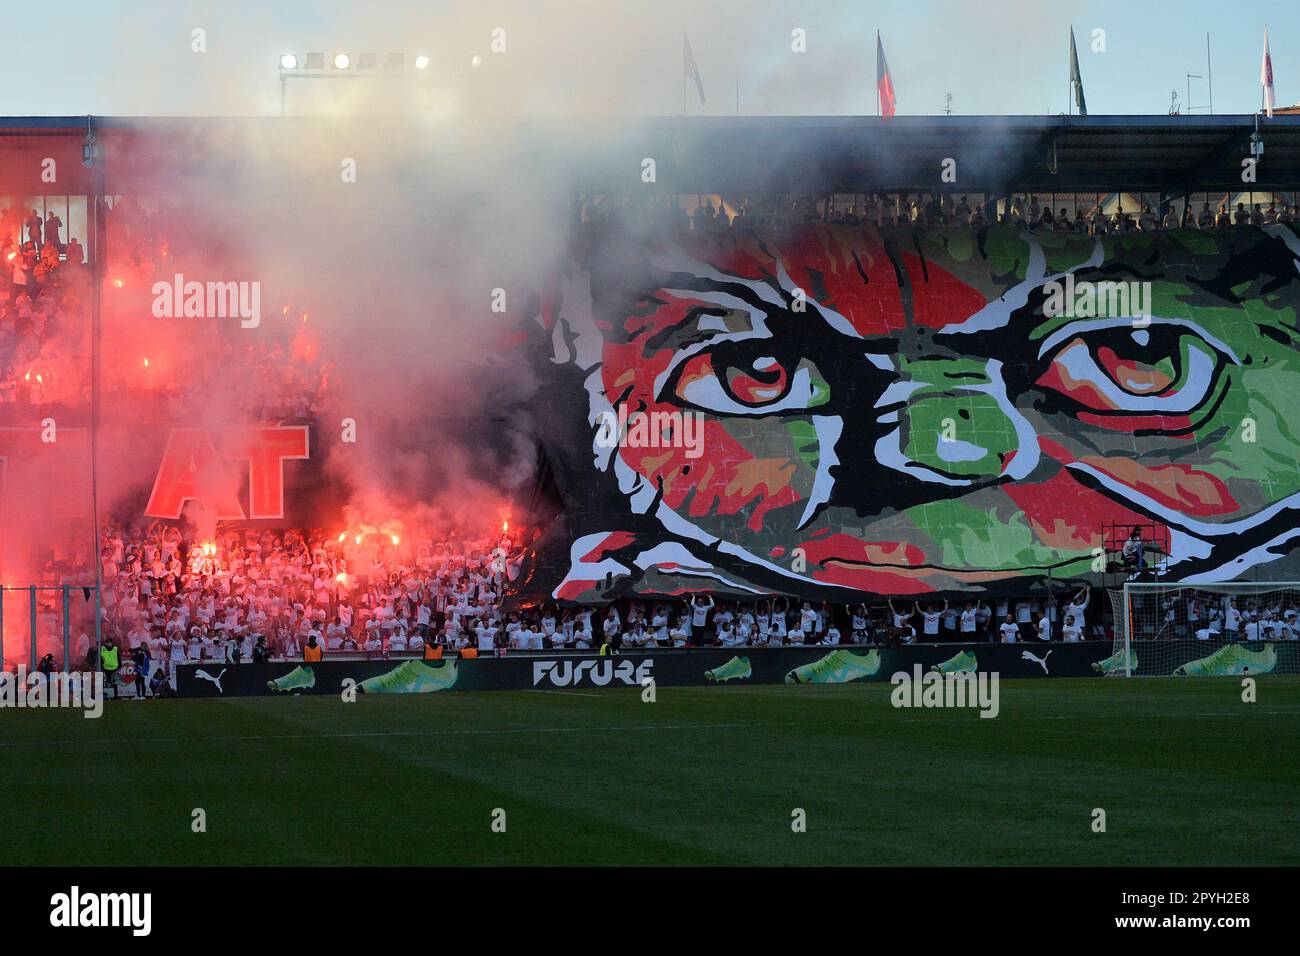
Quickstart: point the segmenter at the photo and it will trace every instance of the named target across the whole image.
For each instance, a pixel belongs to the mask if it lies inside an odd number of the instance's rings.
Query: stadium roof
[[[486,120],[475,124],[476,130],[514,122],[513,131],[538,143],[539,155],[570,165],[580,189],[627,191],[638,180],[643,157],[656,158],[658,182],[681,192],[743,191],[822,194],[830,191],[911,190],[1078,192],[1183,192],[1300,189],[1300,115],[1276,115],[1271,119],[1248,115],[994,117],[990,116],[800,117],[670,117],[639,119]],[[341,129],[346,124],[329,118],[117,118],[94,118],[108,139],[163,140],[183,132],[254,130],[287,136]],[[88,117],[0,118],[0,150],[21,140],[31,147],[48,136],[84,137]],[[1242,170],[1256,126],[1265,148],[1254,184],[1243,183]],[[955,161],[955,182],[941,180],[945,160]],[[176,135],[165,152],[176,157],[183,138]],[[363,120],[408,126],[402,120]]]
[[[1188,191],[1243,189],[1242,160],[1248,157],[1255,116],[985,117],[801,118],[680,120],[695,151],[687,153],[682,165],[697,177],[759,182],[770,177],[774,185],[794,191],[810,181],[843,190],[888,188],[1078,192],[1142,191],[1175,194]],[[1300,115],[1260,119],[1259,131],[1265,150],[1256,170],[1257,185],[1285,190],[1300,188]],[[956,162],[956,183],[941,184],[940,175],[946,158]]]

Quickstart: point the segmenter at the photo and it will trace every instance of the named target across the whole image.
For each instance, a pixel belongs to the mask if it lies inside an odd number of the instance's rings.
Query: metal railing
[[[0,585],[0,668],[8,663],[10,653],[17,650],[16,657],[21,657],[24,642],[19,640],[16,649],[5,640],[6,616],[12,616],[15,604],[21,608],[25,603],[29,626],[25,630],[29,640],[28,670],[34,671],[39,661],[39,645],[42,604],[39,598],[47,592],[53,592],[58,596],[61,619],[63,670],[72,670],[71,635],[74,592],[79,592],[87,605],[93,597],[94,609],[88,622],[93,630],[90,636],[92,646],[99,647],[102,615],[98,588],[94,585],[63,584],[59,585]]]

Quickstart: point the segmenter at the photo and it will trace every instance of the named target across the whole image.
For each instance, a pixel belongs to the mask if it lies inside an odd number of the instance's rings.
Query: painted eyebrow
[[[644,345],[645,349],[656,351],[668,346],[675,349],[702,341],[708,341],[726,330],[700,329],[697,324],[701,316],[710,315],[720,317],[728,316],[733,311],[721,306],[706,306],[700,305],[691,307],[682,319],[656,332],[647,339]],[[645,329],[640,329],[630,337],[631,342],[645,333]],[[652,300],[661,306],[669,303],[656,297]]]

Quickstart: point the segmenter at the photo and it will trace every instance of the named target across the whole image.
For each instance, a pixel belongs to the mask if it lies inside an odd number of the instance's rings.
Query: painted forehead
[[[615,336],[636,335],[649,350],[676,346],[694,333],[744,330],[766,331],[769,318],[801,314],[840,334],[871,339],[919,329],[963,334],[1002,330],[1043,340],[1054,328],[1028,325],[1042,310],[1042,285],[1071,273],[1080,281],[1149,283],[1151,312],[1172,317],[1194,314],[1208,321],[1239,321],[1242,308],[1263,325],[1295,326],[1294,286],[1300,242],[1293,227],[1279,224],[1265,233],[1208,235],[1185,232],[1100,239],[1070,234],[1026,235],[1011,229],[993,228],[977,233],[964,228],[883,234],[873,228],[812,226],[797,231],[778,244],[744,233],[735,238],[688,243],[681,252],[649,256],[634,269],[642,278],[607,315],[607,330]],[[979,343],[991,350],[1003,346],[996,334]],[[974,338],[951,341],[971,347]]]
[[[749,235],[718,242],[701,241],[684,246],[682,253],[653,256],[639,266],[641,298],[624,302],[613,320],[625,330],[654,337],[701,315],[700,309],[712,307],[714,317],[733,309],[737,314],[729,320],[760,328],[766,318],[781,313],[797,315],[803,312],[842,335],[865,338],[886,337],[910,327],[942,328],[955,315],[973,314],[1017,280],[1013,273],[998,277],[984,265],[974,263],[979,250],[971,243],[969,261],[949,260],[941,264],[933,258],[942,248],[930,248],[920,239],[901,244],[870,229],[811,227],[796,232],[777,245]]]

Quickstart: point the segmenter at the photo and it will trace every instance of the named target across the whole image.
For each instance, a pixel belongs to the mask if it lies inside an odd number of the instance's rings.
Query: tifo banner
[[[1108,526],[1153,526],[1170,551],[1166,580],[1298,579],[1295,544],[1300,537],[1300,434],[1289,411],[1300,388],[1295,318],[1300,302],[1300,237],[1294,224],[1104,236],[1026,231],[1008,226],[904,229],[812,224],[778,235],[743,229],[671,242],[602,235],[554,294],[541,299],[535,328],[555,413],[543,440],[566,522],[525,578],[534,595],[575,602],[707,590],[738,594],[791,593],[815,600],[855,601],[860,592],[893,595],[1021,593],[1047,576],[1099,584]]]
[[[344,660],[309,663],[232,664],[208,662],[178,668],[178,694],[183,697],[315,694],[338,695],[353,687],[357,695],[436,693],[450,691],[641,687],[650,679],[658,686],[773,684],[818,684],[889,680],[897,672],[911,673],[917,664],[927,673],[998,673],[1002,678],[1123,676],[1126,658],[1103,641],[1072,644],[943,644],[880,649],[855,646],[825,647],[708,649],[620,654],[615,656],[526,654],[463,660]],[[1236,676],[1271,673],[1275,668],[1293,674],[1300,663],[1300,644],[1229,644],[1218,647],[1202,642],[1135,642],[1129,653],[1130,666],[1136,675]],[[1157,659],[1163,671],[1152,670]]]

